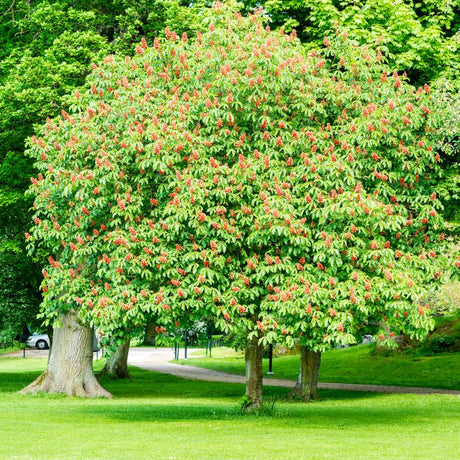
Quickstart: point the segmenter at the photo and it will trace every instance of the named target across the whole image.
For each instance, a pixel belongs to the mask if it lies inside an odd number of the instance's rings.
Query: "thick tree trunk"
[[[118,345],[116,349],[110,356],[101,372],[102,375],[109,375],[115,378],[120,379],[128,378],[130,377],[128,369],[128,356],[130,343],[130,339],[126,339],[124,343]]]
[[[246,407],[247,410],[257,409],[262,406],[263,380],[262,362],[263,352],[263,345],[259,345],[259,337],[256,336],[246,341],[245,355],[246,371],[246,396],[250,399],[250,403]]]
[[[321,358],[321,352],[315,352],[308,349],[304,345],[301,349],[300,370],[298,380],[294,390],[292,391],[291,396],[306,401],[319,399],[318,390],[318,380]]]
[[[91,397],[104,397],[111,398],[111,394],[100,385],[93,372],[93,331],[91,327],[81,325],[78,320],[77,313],[71,310],[62,317],[62,327],[54,328],[53,341],[47,368],[41,376],[20,392],[24,394],[33,394],[38,392],[55,393],[63,393],[70,396]]]

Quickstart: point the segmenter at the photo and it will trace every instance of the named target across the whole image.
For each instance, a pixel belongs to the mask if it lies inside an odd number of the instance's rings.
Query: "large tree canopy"
[[[24,156],[24,139],[32,134],[34,124],[57,114],[68,102],[67,94],[74,88],[82,84],[92,61],[98,62],[108,52],[131,52],[134,43],[144,35],[148,41],[162,34],[165,26],[191,31],[201,27],[202,10],[208,2],[189,2],[184,0],[100,1],[48,1],[0,0],[0,108],[2,112],[0,128],[0,310],[14,323],[13,305],[19,305],[33,319],[40,298],[35,289],[41,278],[37,262],[43,256],[37,253],[27,258],[22,235],[27,227],[29,201],[23,194],[33,170],[30,160]],[[347,29],[352,37],[381,49],[393,70],[407,71],[412,82],[422,83],[437,80],[443,76],[452,81],[458,80],[458,42],[459,10],[455,2],[428,2],[364,0],[358,2],[325,0],[318,2],[291,0],[287,1],[269,0],[262,2],[246,0],[239,7],[249,9],[260,4],[266,8],[272,27],[297,28],[302,42],[310,49],[318,48],[324,36],[334,29],[336,22]],[[439,194],[446,208],[443,215],[458,224],[458,198],[455,191],[458,187],[458,133],[456,120],[453,116],[450,131],[445,130],[446,140],[441,163],[446,173]],[[455,85],[449,83],[445,101],[448,112],[455,113]],[[22,298],[19,303],[15,291]]]
[[[318,352],[338,343],[353,343],[366,321],[386,321],[388,336],[401,331],[422,338],[432,323],[420,302],[429,288],[449,273],[435,184],[440,174],[435,148],[440,114],[427,86],[414,90],[397,72],[390,75],[380,56],[349,39],[345,31],[325,40],[322,49],[306,53],[294,34],[273,33],[264,27],[259,12],[244,18],[229,4],[217,3],[202,19],[208,30],[192,39],[166,29],[166,40],[142,41],[136,48],[136,55],[122,60],[109,55],[100,66],[95,66],[86,87],[76,92],[70,109],[48,123],[32,138],[30,151],[40,172],[31,189],[35,196],[35,225],[28,239],[52,254],[44,271],[44,312],[50,321],[75,308],[82,321],[96,324],[109,335],[143,322],[145,313],[155,311],[165,332],[179,326],[183,317],[217,316],[220,328],[242,332],[247,337],[248,395],[255,406],[261,404],[261,345],[277,340],[292,345],[297,341]]]

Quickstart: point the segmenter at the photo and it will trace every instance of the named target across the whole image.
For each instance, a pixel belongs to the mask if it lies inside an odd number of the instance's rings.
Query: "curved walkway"
[[[245,384],[245,377],[243,376],[186,365],[173,364],[168,361],[174,360],[174,354],[171,349],[161,348],[131,348],[129,354],[128,360],[129,364],[146,370],[172,375],[187,379]],[[408,394],[447,394],[460,396],[460,391],[417,387],[406,387],[379,385],[357,384],[335,383],[318,383],[320,389],[342,390],[351,391],[383,393]],[[294,380],[279,379],[273,378],[264,378],[263,384],[267,386],[275,386],[289,388],[293,388],[295,384]],[[49,350],[42,350],[28,349],[26,352],[26,357],[39,357],[43,358],[48,357]],[[22,357],[22,350],[16,352],[0,355],[0,357]],[[191,356],[198,349],[189,349],[189,356]],[[94,360],[101,355],[94,353]],[[181,359],[183,356],[183,349],[181,349]]]
[[[173,350],[167,349],[140,348],[130,350],[128,361],[131,365],[147,370],[181,377],[186,379],[235,383],[245,383],[245,377],[243,376],[186,365],[181,365],[168,362],[174,358]],[[342,390],[366,392],[387,393],[395,393],[406,394],[410,393],[421,394],[447,394],[460,396],[460,391],[440,389],[378,385],[334,383],[318,383],[320,389]],[[294,380],[279,379],[273,378],[264,378],[263,384],[269,386],[276,386],[280,387],[293,388],[295,384]],[[194,349],[189,349],[189,356],[195,351],[198,351]]]

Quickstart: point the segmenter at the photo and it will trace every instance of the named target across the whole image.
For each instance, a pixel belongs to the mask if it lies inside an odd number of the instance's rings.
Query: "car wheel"
[[[48,344],[43,340],[39,340],[38,342],[37,340],[36,347],[37,349],[42,350],[48,349]]]

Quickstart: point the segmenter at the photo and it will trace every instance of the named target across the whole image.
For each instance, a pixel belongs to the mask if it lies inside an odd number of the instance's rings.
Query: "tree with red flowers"
[[[246,339],[247,396],[249,408],[262,404],[262,347],[274,341],[305,346],[304,355],[321,352],[334,345],[354,342],[362,327],[369,319],[387,324],[382,340],[402,330],[419,339],[432,327],[427,308],[419,304],[427,289],[448,273],[435,187],[439,173],[436,150],[436,106],[427,87],[415,91],[398,74],[390,74],[377,54],[350,41],[344,32],[324,41],[324,49],[306,54],[294,34],[273,33],[263,26],[260,12],[243,19],[231,3],[216,3],[203,21],[206,30],[192,39],[166,30],[166,40],[138,44],[136,57],[120,60],[109,56],[90,76],[87,88],[76,94],[74,105],[58,119],[52,120],[33,138],[30,151],[37,161],[40,176],[32,181],[36,213],[31,242],[45,245],[51,255],[45,272],[43,313],[51,320],[74,315],[82,325],[95,324],[109,336],[143,323],[146,314],[156,314],[162,332],[168,332],[190,319],[214,315],[221,330],[242,332]],[[305,398],[313,397],[304,378]]]

